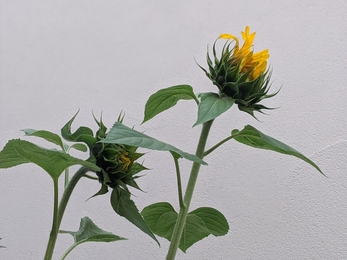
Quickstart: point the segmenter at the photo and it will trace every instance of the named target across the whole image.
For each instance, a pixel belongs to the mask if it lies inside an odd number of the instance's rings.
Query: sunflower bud
[[[108,187],[113,189],[118,188],[128,191],[127,185],[131,186],[137,189],[140,189],[135,180],[138,176],[134,176],[141,171],[147,169],[142,165],[135,161],[144,154],[136,153],[137,147],[111,143],[96,142],[91,150],[91,154],[95,159],[95,164],[102,170],[95,173],[97,174],[99,181],[102,185],[101,190],[96,195],[104,194],[108,191]],[[102,120],[99,121],[95,120],[99,126],[99,129],[96,134],[97,140],[103,140],[107,135],[107,129],[102,122]],[[122,118],[120,117],[118,121],[121,122]]]
[[[230,48],[231,42],[227,40],[222,50],[220,58],[217,57],[215,47],[216,41],[213,47],[213,52],[214,60],[213,62],[207,52],[207,61],[210,71],[204,70],[206,74],[210,79],[218,88],[221,96],[225,95],[234,99],[240,110],[248,113],[252,115],[254,111],[261,112],[261,109],[270,109],[258,103],[262,100],[276,95],[277,93],[268,95],[270,77],[270,73],[267,67],[267,59],[270,57],[267,49],[254,54],[253,50],[253,42],[256,32],[250,33],[248,25],[242,35],[244,42],[241,48],[240,46],[238,38],[230,34],[223,34],[217,39],[226,39],[235,41],[234,47]]]
[[[134,161],[142,155],[134,152],[136,148],[132,147],[128,147],[123,145],[114,144],[96,143],[92,149],[92,153],[96,159],[96,164],[101,170],[97,175],[101,183],[115,189],[118,185],[124,189],[127,189],[125,185],[129,185],[138,188],[138,187],[134,179],[137,178],[134,174],[138,173],[139,168],[139,164],[136,162],[134,166]],[[145,169],[143,165],[141,169]]]

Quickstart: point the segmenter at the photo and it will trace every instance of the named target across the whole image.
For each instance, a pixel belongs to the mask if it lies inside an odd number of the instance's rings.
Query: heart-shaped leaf
[[[180,85],[174,86],[168,88],[162,89],[151,95],[147,102],[145,106],[144,117],[143,123],[149,120],[158,114],[176,105],[179,100],[185,100],[196,99],[195,95],[191,86],[187,85]]]
[[[201,101],[199,104],[198,113],[198,117],[197,121],[194,125],[194,126],[205,123],[206,122],[214,119],[229,109],[234,103],[234,99],[231,98],[226,96],[221,98],[218,94],[214,93],[202,93],[201,96]]]
[[[53,179],[58,179],[61,173],[67,168],[73,165],[78,164],[89,168],[94,171],[99,171],[100,169],[93,163],[76,158],[69,155],[60,151],[54,150],[45,149],[27,141],[22,140],[18,139],[13,139],[8,142],[0,153],[0,168],[8,168],[22,164],[27,163],[33,163],[39,166],[45,170]]]
[[[224,235],[228,232],[229,226],[227,221],[221,213],[215,209],[207,207],[203,207],[188,213],[183,233],[180,241],[179,248],[184,252],[195,243],[208,236],[211,234],[215,236],[220,236]],[[156,235],[166,238],[170,242],[172,237],[174,228],[177,220],[178,214],[170,204],[166,202],[159,202],[145,207],[141,213],[148,225]]]
[[[176,153],[185,158],[194,162],[206,165],[206,163],[198,157],[196,156],[182,151],[173,146],[157,140],[151,137],[139,132],[124,125],[120,123],[116,122],[110,130],[105,139],[101,140],[101,142],[106,143],[111,143],[127,145],[145,148],[153,150],[167,151],[171,151]]]
[[[320,168],[312,161],[299,152],[285,144],[271,137],[264,134],[255,128],[249,125],[247,125],[240,131],[236,129],[231,132],[235,140],[239,142],[256,148],[274,151],[280,153],[294,156],[302,160],[316,168],[318,171],[324,175]]]
[[[76,247],[81,244],[87,242],[112,242],[122,240],[126,240],[126,238],[120,237],[109,232],[103,230],[98,227],[94,224],[90,218],[86,217],[85,217],[81,219],[79,230],[75,232],[61,230],[60,233],[66,233],[72,235],[74,239],[74,243],[67,251],[62,258],[63,259]]]
[[[158,240],[157,239],[154,235],[149,227],[139,212],[135,204],[130,198],[130,192],[127,191],[120,188],[118,189],[113,189],[112,193],[111,194],[111,204],[115,212],[121,216],[125,217],[128,220],[136,226],[145,233],[149,235],[152,238],[159,244]]]

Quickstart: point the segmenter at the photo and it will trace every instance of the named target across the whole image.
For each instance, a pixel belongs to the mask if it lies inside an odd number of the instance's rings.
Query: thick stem
[[[73,176],[66,187],[65,186],[64,192],[61,199],[58,210],[58,228],[59,228],[65,211],[67,204],[75,187],[78,182],[85,174],[85,173],[89,171],[88,168],[82,167],[73,175]]]
[[[175,257],[180,241],[182,235],[186,220],[189,208],[197,179],[201,164],[194,162],[191,171],[184,198],[184,205],[180,209],[175,227],[173,233],[169,250],[167,256],[166,260],[171,260],[175,259]],[[202,130],[196,152],[196,154],[199,158],[203,159],[204,151],[206,144],[207,139],[213,120],[212,120],[203,124]]]
[[[58,233],[59,228],[57,224],[58,224],[58,179],[54,179],[53,181],[54,185],[54,198],[53,217],[52,226],[49,239],[47,246],[46,251],[44,258],[46,260],[51,260],[53,255],[55,245]]]
[[[60,202],[58,207],[58,180],[54,180],[54,206],[53,217],[52,228],[47,246],[45,255],[44,260],[51,260],[52,258],[56,242],[62,218],[68,202],[73,190],[80,179],[88,170],[87,168],[81,167],[74,175],[69,182],[65,188],[63,195]]]

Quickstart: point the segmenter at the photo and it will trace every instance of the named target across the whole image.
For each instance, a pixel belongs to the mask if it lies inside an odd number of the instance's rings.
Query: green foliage
[[[64,150],[64,152],[68,153],[71,148],[73,148],[80,151],[85,152],[87,151],[87,147],[84,144],[80,143],[76,143],[70,146],[62,142],[62,140],[59,135],[56,134],[45,130],[23,129],[25,130],[21,130],[28,136],[34,136],[42,138],[49,142],[56,144]]]
[[[194,99],[198,102],[193,91],[192,87],[188,85],[179,85],[177,86],[173,86],[168,88],[162,89],[151,95],[147,102],[145,106],[144,117],[143,123],[149,120],[158,114],[176,105],[179,100],[189,100]]]
[[[13,139],[8,142],[0,153],[0,168],[7,168],[15,166],[26,163],[34,163],[42,168],[54,179],[58,179],[62,172],[67,168],[73,165],[79,164],[88,168],[94,171],[96,171],[100,169],[94,164],[71,156],[65,153],[55,150],[51,150],[44,148],[38,146],[30,142],[18,139]]]
[[[135,204],[130,198],[130,192],[126,190],[118,188],[117,189],[113,189],[111,196],[111,204],[115,212],[121,216],[125,217],[128,220],[136,226],[145,233],[147,234],[152,238],[159,244],[158,240],[156,238],[147,224],[142,217],[137,208]]]
[[[228,233],[229,227],[228,223],[224,216],[220,212],[215,209],[207,207],[202,207],[188,213],[183,233],[180,241],[179,248],[184,252],[195,243],[208,236],[211,234],[215,236],[222,236]],[[161,202],[146,206],[141,213],[145,220],[154,233],[171,241],[178,214],[170,204],[166,202]]]
[[[46,140],[59,146],[64,150],[64,146],[62,140],[59,135],[56,134],[45,130],[23,129],[25,130],[21,130],[28,136],[34,136],[42,138]]]
[[[7,248],[5,246],[1,246],[0,244],[0,248]],[[2,239],[1,237],[0,240]]]
[[[83,126],[79,127],[73,134],[71,131],[71,126],[74,120],[78,113],[78,111],[73,118],[69,121],[67,123],[61,130],[61,134],[64,139],[71,142],[84,142],[91,149],[94,144],[96,143],[97,139],[93,136],[93,132],[90,128]]]
[[[299,152],[285,144],[271,137],[264,134],[255,128],[249,125],[247,125],[240,131],[236,129],[232,131],[232,135],[235,140],[246,145],[261,149],[269,150],[284,154],[291,155],[296,157],[315,167],[318,171],[324,175],[320,168],[312,161],[303,155]]]
[[[116,122],[110,130],[105,139],[101,140],[102,143],[112,143],[128,145],[140,147],[149,149],[153,150],[166,151],[170,151],[174,152],[187,159],[198,163],[206,165],[206,163],[196,156],[182,151],[178,149],[173,146],[157,140],[133,129],[129,128],[122,124]]]
[[[109,232],[107,232],[101,229],[93,223],[91,219],[87,217],[85,217],[81,219],[79,230],[75,232],[71,231],[64,231],[62,230],[58,232],[61,233],[66,233],[72,235],[74,239],[74,243],[67,251],[62,258],[63,260],[74,248],[83,243],[90,242],[112,242],[122,240],[126,240],[126,238],[120,237]]]
[[[194,126],[205,123],[206,122],[214,119],[226,111],[233,105],[235,101],[231,98],[226,96],[220,97],[218,94],[209,92],[211,93],[202,93],[201,96],[201,102],[199,103],[198,112],[198,117],[197,121],[194,125]]]

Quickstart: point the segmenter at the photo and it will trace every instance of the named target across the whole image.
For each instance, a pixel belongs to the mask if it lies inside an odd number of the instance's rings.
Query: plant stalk
[[[49,239],[47,246],[46,251],[44,258],[44,260],[51,260],[52,258],[55,245],[58,233],[59,228],[57,224],[58,224],[58,179],[53,179],[54,187],[54,200],[53,213],[53,217],[52,226]]]
[[[194,162],[191,171],[184,198],[184,203],[180,208],[176,224],[174,230],[166,260],[174,260],[179,246],[180,241],[184,228],[189,208],[197,179],[201,164]],[[203,159],[204,151],[206,144],[207,139],[213,120],[212,120],[203,124],[198,145],[197,147],[196,154],[199,158]]]
[[[60,203],[58,201],[58,179],[54,179],[54,203],[53,218],[52,227],[49,239],[47,246],[45,255],[44,260],[51,260],[52,258],[59,230],[63,215],[72,192],[80,178],[89,170],[85,167],[81,167],[73,176],[65,188]]]

